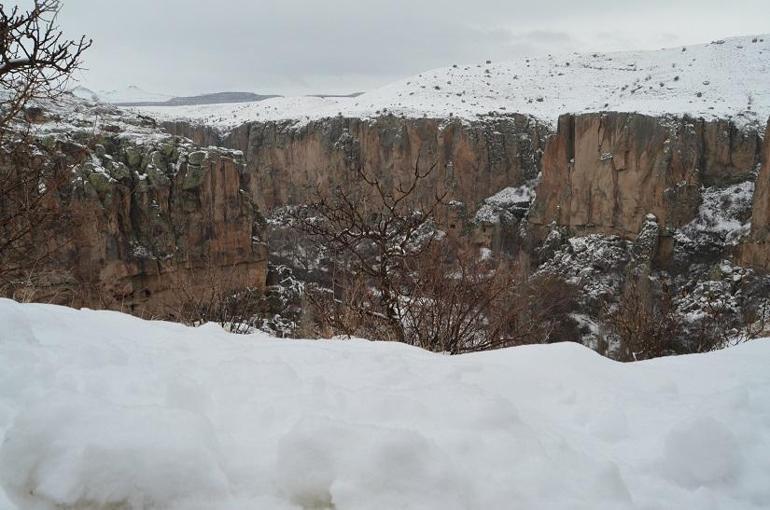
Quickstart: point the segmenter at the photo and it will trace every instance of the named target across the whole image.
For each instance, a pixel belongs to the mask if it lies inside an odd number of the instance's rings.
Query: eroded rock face
[[[664,263],[672,261],[676,247],[675,232],[701,216],[705,190],[724,189],[753,181],[760,159],[762,135],[754,129],[738,129],[731,121],[652,116],[610,112],[561,116],[556,134],[531,119],[520,115],[484,119],[470,123],[457,120],[405,119],[389,116],[366,120],[339,117],[298,125],[293,122],[264,122],[244,124],[224,136],[207,127],[178,122],[163,124],[168,130],[207,144],[219,144],[244,151],[252,198],[265,212],[284,205],[309,202],[315,193],[354,178],[357,167],[382,176],[393,185],[411,173],[418,158],[423,167],[436,163],[431,190],[449,190],[448,199],[457,205],[441,223],[448,233],[469,234],[477,245],[513,253],[522,248],[520,216],[506,222],[497,216],[490,221],[476,221],[488,198],[503,190],[530,182],[542,171],[537,193],[525,219],[535,235],[525,243],[541,243],[554,225],[567,228],[572,234],[601,233],[635,239],[649,213],[656,218],[661,238],[657,260]],[[717,256],[728,256],[721,247]]]
[[[71,305],[117,309],[145,316],[174,317],[183,301],[203,296],[213,288],[264,288],[267,269],[267,250],[264,241],[264,221],[248,193],[249,181],[241,155],[230,150],[212,148],[198,149],[187,140],[166,135],[140,140],[131,140],[117,135],[76,133],[74,139],[62,140],[51,136],[40,144],[40,157],[49,158],[71,170],[71,182],[57,193],[55,206],[61,214],[60,228],[47,234],[55,245],[64,246],[46,261],[46,270],[66,276],[56,293],[56,301]]]
[[[554,223],[582,232],[597,232],[620,235],[630,239],[638,233],[648,213],[655,215],[664,231],[671,231],[688,223],[696,217],[701,200],[701,186],[719,186],[751,179],[759,160],[760,135],[754,131],[740,131],[727,121],[712,121],[648,116],[630,113],[596,113],[560,116],[557,134],[548,140],[542,162],[543,174],[529,219],[532,225],[544,226]]]
[[[752,206],[751,231],[750,238],[740,248],[738,259],[741,263],[759,268],[766,271],[770,271],[770,136],[766,136],[762,154],[762,165],[756,180]],[[770,121],[769,119],[766,133],[770,133]]]
[[[526,116],[513,115],[469,123],[450,119],[404,119],[388,115],[368,120],[341,117],[310,122],[297,128],[293,122],[246,123],[219,140],[215,140],[207,128],[176,123],[163,124],[171,132],[202,141],[219,141],[226,147],[242,150],[245,154],[253,198],[265,211],[284,205],[306,203],[315,191],[340,184],[353,177],[355,170],[360,167],[371,174],[382,176],[393,184],[411,175],[418,160],[423,171],[436,164],[431,176],[433,189],[448,189],[449,199],[463,202],[474,210],[484,199],[506,187],[519,185],[537,176],[543,144],[548,131],[545,127]]]

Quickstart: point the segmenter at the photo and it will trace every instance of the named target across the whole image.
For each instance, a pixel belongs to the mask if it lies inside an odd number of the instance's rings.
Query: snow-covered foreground
[[[770,35],[726,39],[706,44],[651,51],[573,54],[520,58],[506,62],[484,62],[454,65],[425,72],[353,98],[286,97],[251,103],[169,107],[140,107],[139,111],[162,120],[184,119],[228,129],[249,121],[296,120],[301,122],[339,115],[367,118],[388,113],[410,117],[456,117],[472,120],[492,112],[497,114],[518,113],[531,115],[548,124],[554,124],[560,114],[605,111],[637,112],[655,115],[688,115],[707,118],[731,118],[739,125],[755,124],[764,127],[770,112]]]
[[[621,365],[574,344],[528,347],[456,357],[428,353],[404,345],[358,341],[287,341],[261,335],[233,336],[212,325],[194,329],[168,323],[148,322],[119,313],[86,311],[0,300],[0,481],[8,497],[0,495],[0,509],[277,509],[300,508],[372,509],[767,509],[770,503],[770,341],[758,340],[721,352]]]

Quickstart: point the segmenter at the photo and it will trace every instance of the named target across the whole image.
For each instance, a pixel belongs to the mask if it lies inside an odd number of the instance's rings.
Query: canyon
[[[691,49],[621,55],[634,63],[621,66],[619,55],[574,56],[573,65],[540,58],[528,75],[514,74],[515,64],[462,67],[433,72],[356,98],[277,98],[249,104],[124,109],[69,96],[64,102],[42,106],[33,122],[40,158],[70,170],[69,184],[55,195],[62,226],[49,233],[48,243],[66,247],[46,264],[48,294],[37,298],[81,306],[120,309],[142,316],[178,318],[180,302],[216,288],[234,292],[247,288],[261,293],[277,285],[276,271],[296,271],[308,263],[290,264],[303,249],[285,226],[285,209],[311,202],[320,193],[345,185],[362,170],[394,189],[418,168],[432,169],[415,197],[415,207],[445,191],[447,207],[439,213],[437,227],[472,248],[513,259],[527,258],[532,271],[554,271],[583,290],[585,316],[594,321],[599,305],[594,290],[605,297],[619,294],[631,268],[642,268],[657,280],[677,282],[685,295],[714,294],[714,287],[737,301],[770,270],[770,103],[763,91],[754,93],[748,106],[719,74],[705,79],[709,63],[746,46],[737,65],[754,73],[745,81],[749,88],[767,71],[760,63],[769,49],[763,38],[755,43],[738,40]],[[607,98],[603,107],[589,94],[572,94],[585,103],[554,105],[553,96],[566,102],[573,91],[552,69],[563,69],[579,85],[598,74],[607,79],[598,88]],[[703,82],[716,91],[729,90],[732,94],[709,104],[686,99]],[[499,88],[494,108],[470,93],[480,79]],[[526,82],[543,96],[520,105]],[[610,93],[603,86],[617,81],[617,91]]]
[[[597,233],[635,240],[650,213],[659,226],[656,259],[663,268],[671,265],[677,231],[697,219],[706,191],[757,182],[748,218],[742,220],[752,229],[735,245],[726,244],[712,257],[714,263],[724,258],[765,271],[770,269],[768,234],[768,144],[761,129],[740,129],[729,121],[653,116],[615,112],[561,115],[556,130],[520,114],[468,123],[460,120],[381,117],[369,120],[339,117],[311,122],[298,128],[281,121],[247,123],[224,135],[203,125],[177,122],[148,127],[154,136],[128,141],[120,133],[82,134],[80,140],[41,145],[52,157],[64,158],[66,166],[73,167],[73,185],[60,206],[68,211],[71,227],[55,234],[72,240],[56,263],[88,289],[89,304],[162,315],[173,289],[202,286],[201,267],[216,280],[263,289],[267,273],[267,228],[263,217],[284,206],[303,204],[317,191],[345,182],[358,167],[379,174],[393,184],[411,173],[417,161],[436,166],[426,190],[446,188],[457,215],[442,218],[442,228],[459,230],[483,248],[534,252],[554,228],[565,228],[568,237]],[[490,216],[479,215],[487,200],[501,190],[531,186],[534,199],[507,205]],[[499,219],[512,204],[521,210],[512,227]],[[516,237],[523,225],[531,236],[527,243]],[[120,123],[130,117],[116,110]]]

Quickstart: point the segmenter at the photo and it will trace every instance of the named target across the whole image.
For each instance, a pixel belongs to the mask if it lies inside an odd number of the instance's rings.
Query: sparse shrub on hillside
[[[434,244],[411,262],[407,271],[394,273],[393,278],[400,297],[400,332],[397,338],[392,333],[393,324],[389,321],[381,300],[381,294],[373,281],[360,274],[353,274],[341,264],[334,278],[333,289],[315,285],[308,287],[306,313],[314,327],[312,336],[327,337],[342,335],[384,340],[396,340],[433,351],[454,354],[502,348],[527,344],[577,339],[576,324],[569,314],[575,310],[575,289],[559,277],[545,274],[530,275],[520,262],[479,258],[475,253],[464,253],[446,239]]]
[[[602,321],[616,341],[615,349],[608,354],[621,361],[633,361],[675,354],[699,353],[722,349],[767,334],[770,317],[770,301],[767,297],[767,284],[764,278],[747,279],[748,283],[736,291],[725,288],[723,281],[706,280],[700,282],[692,288],[674,288],[671,283],[643,273],[634,272],[627,276],[620,297],[614,302],[606,301],[602,314]]]
[[[67,219],[57,207],[56,194],[67,184],[69,176],[61,161],[53,161],[39,156],[39,148],[21,135],[17,137],[0,138],[0,286],[13,290],[20,284],[27,285],[34,281],[41,281],[40,268],[43,262],[63,247],[50,233],[57,225],[61,226]]]

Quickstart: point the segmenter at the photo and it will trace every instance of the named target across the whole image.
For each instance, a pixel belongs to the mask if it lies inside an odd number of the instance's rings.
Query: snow
[[[537,183],[537,179],[517,187],[506,187],[484,200],[475,215],[473,221],[478,224],[485,224],[492,225],[500,223],[502,217],[510,213],[512,208],[519,207],[526,209],[535,196],[535,190]]]
[[[526,203],[531,201],[533,197],[534,187],[533,185],[528,184],[517,187],[506,187],[495,194],[485,199],[485,203],[502,207],[510,206],[519,203]]]
[[[694,220],[682,228],[679,234],[695,239],[704,232],[714,233],[723,237],[727,243],[735,244],[750,231],[750,219],[755,186],[753,181],[747,181],[722,187],[714,187],[704,188],[701,193],[702,199],[698,214]]]
[[[340,115],[367,118],[389,113],[411,117],[459,118],[473,120],[485,115],[520,113],[530,115],[553,126],[560,114],[599,111],[623,111],[659,115],[688,115],[707,118],[732,118],[739,125],[764,125],[770,115],[770,89],[766,85],[770,79],[770,35],[741,37],[701,45],[649,51],[555,55],[515,59],[507,62],[455,65],[425,72],[353,98],[283,97],[257,103],[174,107],[141,107],[139,111],[162,120],[184,119],[229,129],[249,121],[295,120],[302,122]]]
[[[75,87],[70,91],[77,97],[90,101],[98,101],[115,104],[126,103],[149,102],[163,102],[173,98],[174,96],[166,94],[145,91],[139,87],[134,85],[130,85],[124,89],[103,90],[95,91],[84,86],[79,86]]]
[[[724,351],[621,365],[576,344],[533,346],[454,357],[429,353],[405,345],[358,340],[312,341],[279,340],[263,334],[236,336],[210,324],[195,329],[169,323],[145,321],[115,312],[92,311],[0,300],[0,486],[0,506],[3,510],[122,509],[420,509],[538,508],[543,509],[761,509],[770,505],[770,371],[770,340],[757,340]]]
[[[74,141],[87,139],[107,133],[135,143],[139,145],[145,143],[159,143],[172,138],[169,134],[155,125],[152,119],[143,118],[135,113],[126,111],[110,104],[90,102],[74,95],[64,94],[54,100],[33,100],[34,105],[44,110],[47,119],[43,122],[31,125],[32,133],[39,138],[66,139]]]

